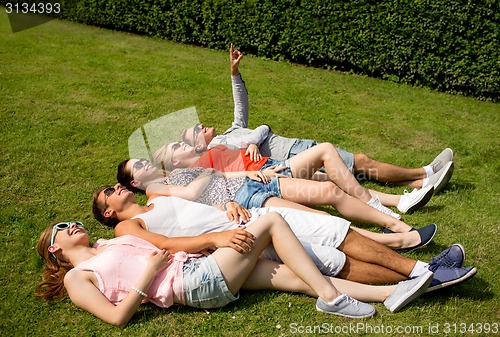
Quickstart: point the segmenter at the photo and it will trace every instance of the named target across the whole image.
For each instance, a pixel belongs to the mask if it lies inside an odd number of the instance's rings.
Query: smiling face
[[[57,259],[56,254],[61,251],[68,250],[77,246],[83,245],[84,246],[89,246],[89,237],[87,233],[83,227],[83,224],[79,222],[64,222],[56,224],[52,227],[50,243],[48,250],[53,257]]]
[[[200,148],[205,147],[217,136],[215,128],[211,127],[210,129],[202,124],[198,124],[193,127],[185,129],[183,133],[182,141],[194,147],[198,147]]]
[[[188,167],[196,161],[200,157],[197,153],[196,148],[184,142],[177,142],[168,144],[167,149],[167,153],[169,153],[170,161],[171,159],[171,164],[173,168],[184,168]]]
[[[134,187],[144,189],[147,184],[157,179],[163,178],[162,173],[152,164],[147,160],[142,158],[140,159],[131,159],[127,162],[126,166],[126,170],[133,179],[131,183]]]
[[[126,189],[125,187],[118,183],[112,187],[105,188],[99,193],[94,201],[99,206],[100,210],[104,217],[112,218],[116,218],[119,220],[117,216],[117,212],[121,212],[131,203],[136,203],[136,199],[134,193]]]

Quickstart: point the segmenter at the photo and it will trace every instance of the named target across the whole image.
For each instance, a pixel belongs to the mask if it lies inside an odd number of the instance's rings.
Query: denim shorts
[[[228,288],[218,265],[212,256],[207,257],[191,258],[184,263],[183,270],[184,304],[192,307],[208,309],[222,307],[239,298],[239,293],[233,295]]]
[[[281,161],[270,158],[264,164],[261,168],[260,171],[262,171],[271,166],[275,166],[280,167],[278,166],[286,167],[288,167],[276,173],[280,174],[285,175],[289,177],[292,177],[292,172],[291,172],[289,160]]]
[[[308,149],[317,145],[318,143],[313,140],[297,139],[290,149],[289,158],[290,158]],[[336,149],[340,156],[349,170],[353,173],[354,159],[354,154],[344,150],[336,147]],[[318,171],[325,172],[323,167]]]
[[[236,202],[242,206],[248,209],[255,207],[259,208],[263,206],[264,202],[271,197],[275,197],[282,198],[279,187],[279,177],[275,177],[271,178],[270,182],[267,184],[253,180],[249,178],[246,178],[244,183],[236,193],[234,200]]]

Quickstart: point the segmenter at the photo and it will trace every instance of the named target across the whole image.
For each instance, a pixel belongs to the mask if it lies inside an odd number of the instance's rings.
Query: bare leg
[[[321,143],[289,159],[293,177],[305,179],[311,179],[316,171],[324,165],[328,178],[332,181],[348,194],[361,200],[367,203],[371,200],[371,196],[368,190],[361,186],[357,180],[347,167],[332,144],[328,143]]]
[[[401,186],[406,186],[410,188],[412,188],[421,189],[423,185],[423,180],[418,180],[414,181],[405,181],[395,182],[391,182],[391,184]]]
[[[350,228],[354,231],[372,240],[382,244],[387,247],[393,249],[398,249],[412,247],[421,243],[420,234],[416,231],[400,233],[386,234],[376,233],[363,229],[351,226]]]
[[[279,178],[280,189],[283,199],[289,200],[300,204],[311,205],[330,205],[336,208],[342,215],[351,220],[366,223],[373,223],[390,229],[395,232],[406,232],[410,231],[412,227],[403,222],[372,208],[365,203],[355,198],[348,195],[332,182],[322,182],[290,178]]]
[[[400,195],[390,194],[385,193],[373,190],[370,189],[369,191],[372,196],[374,197],[378,196],[382,205],[395,207],[397,206],[399,202],[401,197]]]
[[[409,279],[408,277],[388,268],[378,265],[357,260],[348,256],[346,256],[345,264],[342,270],[337,275],[337,277],[355,282],[367,284],[385,284],[398,282]]]
[[[422,188],[422,181],[426,176],[425,170],[422,168],[405,168],[398,166],[373,160],[364,154],[360,153],[354,155],[354,166],[353,170],[355,175],[360,174],[364,174],[369,179],[385,182],[394,183],[400,182],[407,186],[418,188]]]
[[[398,249],[412,247],[421,243],[420,234],[416,231],[400,233],[386,234],[377,233],[351,226],[352,229],[360,234],[384,245],[392,249]],[[272,197],[267,199],[263,205],[263,207],[285,207],[327,215],[332,216],[329,213],[318,210],[287,200],[281,199],[276,197]]]
[[[313,297],[319,296],[304,282],[285,265],[271,260],[260,259],[253,271],[245,281],[242,288],[246,290],[261,290],[268,289],[285,291],[303,293]],[[325,276],[326,279],[342,293],[344,293],[360,301],[369,302],[382,302],[395,290],[396,286],[377,286],[362,284],[346,280]]]
[[[387,268],[405,276],[409,276],[415,265],[416,261],[405,257],[374,241],[365,237],[358,233],[350,229],[348,232],[344,241],[338,248],[347,255],[357,260],[372,264],[375,264]]]
[[[416,231],[408,231],[400,233],[398,232],[391,234],[382,234],[351,226],[352,229],[360,234],[384,245],[392,249],[398,249],[412,247],[421,243],[420,234]],[[332,216],[329,213],[318,210],[287,200],[282,199],[275,197],[271,197],[266,200],[263,207],[284,207],[307,211]],[[387,220],[393,221],[392,216]]]
[[[272,212],[258,219],[246,228],[248,232],[252,233],[256,237],[253,248],[250,252],[243,254],[237,252],[231,248],[221,248],[215,251],[212,256],[214,257],[222,273],[229,289],[232,293],[236,293],[241,287],[254,268],[259,259],[259,255],[269,243],[272,243],[281,260],[301,279],[312,288],[319,297],[326,301],[331,301],[342,294],[328,281],[327,281],[317,268],[302,246],[300,242],[291,230],[287,222],[277,213]]]
[[[329,213],[311,208],[301,204],[288,200],[283,199],[276,197],[270,197],[264,202],[263,207],[284,207],[307,211],[314,213],[317,213],[326,215],[330,215]]]

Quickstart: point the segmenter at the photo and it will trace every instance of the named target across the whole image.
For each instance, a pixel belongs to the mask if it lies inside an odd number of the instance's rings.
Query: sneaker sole
[[[466,281],[472,277],[477,273],[477,269],[475,267],[472,269],[466,274],[460,278],[444,283],[439,284],[435,286],[427,288],[427,289],[426,293],[430,292],[447,287]]]
[[[408,210],[404,211],[401,212],[403,213],[410,214],[427,204],[434,194],[434,190],[435,189],[431,188],[423,195],[421,197],[416,203],[408,208]]]
[[[403,308],[405,306],[416,298],[425,293],[428,287],[432,281],[433,275],[431,272],[429,272],[427,278],[423,278],[413,289],[413,292],[411,292],[407,294],[408,296],[403,298],[399,301],[394,303],[391,307],[387,309],[392,312],[396,312]]]
[[[448,169],[434,185],[434,194],[440,192],[449,181],[450,180],[454,170],[454,164],[452,161]]]
[[[352,315],[348,315],[334,312],[331,312],[323,310],[317,306],[316,307],[317,311],[320,311],[329,314],[341,316],[349,318],[368,318],[373,316],[376,312],[376,310],[374,310],[370,313],[365,315],[358,315],[356,316]]]

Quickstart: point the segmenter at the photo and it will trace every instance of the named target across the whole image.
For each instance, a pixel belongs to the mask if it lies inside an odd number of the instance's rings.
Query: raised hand
[[[242,58],[243,58],[243,54],[237,50],[235,50],[233,44],[231,44],[230,49],[230,57],[231,75],[234,76],[239,75],[239,64]]]

